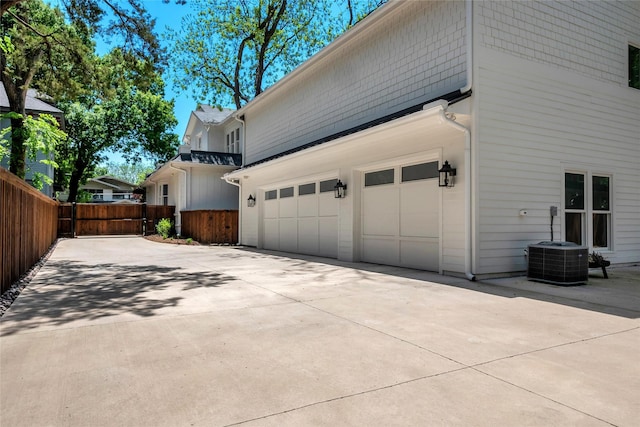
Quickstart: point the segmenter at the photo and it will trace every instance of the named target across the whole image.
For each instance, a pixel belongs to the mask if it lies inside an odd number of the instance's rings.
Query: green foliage
[[[89,203],[93,201],[93,194],[85,190],[79,190],[76,198],[76,202],[79,203]]]
[[[23,138],[26,150],[26,158],[56,168],[58,166],[54,160],[54,154],[57,147],[63,144],[67,138],[67,134],[59,129],[59,125],[55,118],[47,114],[42,114],[36,118],[28,116],[24,119]],[[9,148],[12,138],[11,127],[0,130],[0,159],[4,158],[9,156]],[[41,190],[45,184],[51,185],[54,181],[48,176],[38,172],[34,172],[32,182],[34,187]],[[12,112],[0,114],[0,119],[22,119],[22,115]],[[42,154],[44,158],[38,159],[38,154]]]
[[[107,175],[112,176],[130,183],[138,185],[142,183],[148,174],[149,174],[155,170],[153,164],[147,162],[133,163],[125,163],[107,162],[99,165],[93,173],[93,177],[95,177]]]
[[[99,0],[84,0],[62,1],[65,12],[39,0],[20,0],[3,3],[1,16],[3,32],[0,41],[0,77],[6,89],[11,111],[25,117],[25,94],[31,86],[59,101],[77,102],[89,111],[109,100],[113,102],[103,110],[110,119],[109,124],[101,127],[110,137],[109,150],[126,150],[129,159],[138,160],[140,152],[146,150],[154,157],[166,158],[168,146],[177,146],[177,137],[166,132],[166,128],[175,126],[175,118],[168,112],[174,105],[163,100],[163,84],[159,71],[166,58],[153,31],[154,22],[138,0],[111,2]],[[95,166],[105,153],[90,161],[91,152],[74,145],[78,138],[77,132],[68,147],[61,147],[57,156],[59,167],[57,174],[60,184],[70,182],[76,184],[86,177],[85,172]],[[24,177],[27,146],[23,120],[16,119],[12,121],[12,144],[10,148],[10,169],[19,176]],[[94,54],[95,45],[92,39],[97,33],[121,41],[121,47],[101,59]],[[107,127],[116,124],[113,100],[121,100],[118,112],[129,115],[113,129]],[[101,134],[94,129],[81,137],[84,141]],[[128,101],[136,114],[132,114],[123,107]],[[131,140],[141,137],[134,145],[141,150],[132,149]],[[102,141],[97,138],[94,143],[103,146]],[[117,137],[111,137],[112,129]],[[116,19],[105,19],[110,15]],[[127,136],[123,130],[129,128]]]
[[[168,218],[162,218],[158,223],[156,226],[156,231],[165,239],[169,237],[171,230],[173,226],[173,222]]]
[[[186,240],[186,244],[191,245],[193,243],[193,239],[191,238],[187,238]]]
[[[196,12],[183,18],[180,31],[168,31],[166,37],[173,45],[171,70],[175,86],[183,90],[192,89],[195,98],[200,100],[203,94],[208,94],[210,104],[219,106],[232,104],[239,108],[320,49],[355,22],[358,16],[364,16],[383,1],[361,0],[349,0],[342,9],[332,0],[250,0],[239,2],[235,0],[193,1],[190,5]]]

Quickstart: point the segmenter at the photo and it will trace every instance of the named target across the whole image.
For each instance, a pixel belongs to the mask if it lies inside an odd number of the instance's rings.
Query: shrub
[[[193,239],[191,238],[187,238],[186,241],[187,244],[190,245],[193,243]]]
[[[171,230],[173,226],[172,221],[168,218],[162,218],[158,223],[156,226],[156,230],[164,239],[168,238]]]

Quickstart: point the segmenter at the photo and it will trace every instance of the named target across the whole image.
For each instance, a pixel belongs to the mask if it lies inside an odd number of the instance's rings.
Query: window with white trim
[[[240,153],[240,128],[237,128],[226,134],[226,151],[229,153]]]
[[[162,191],[161,195],[162,199],[162,205],[167,206],[168,206],[169,193],[168,188],[168,184],[163,184],[162,187]]]
[[[612,213],[611,206],[612,182],[611,177],[604,174],[585,172],[565,172],[565,240],[596,249],[605,250],[611,249],[611,219]]]

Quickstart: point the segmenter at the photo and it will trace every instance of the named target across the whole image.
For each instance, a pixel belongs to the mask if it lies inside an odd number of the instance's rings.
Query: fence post
[[[73,202],[72,204],[71,221],[71,237],[74,238],[76,237],[75,231],[76,221],[76,202]]]
[[[142,235],[145,236],[147,235],[146,231],[147,223],[147,203],[145,202],[142,207]]]

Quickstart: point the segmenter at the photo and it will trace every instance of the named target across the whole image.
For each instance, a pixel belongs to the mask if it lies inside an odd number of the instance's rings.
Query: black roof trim
[[[444,100],[448,101],[449,105],[454,104],[470,97],[473,92],[470,90],[462,94],[460,90],[454,91],[419,104],[382,117],[343,131],[327,136],[303,145],[282,152],[244,166],[243,169],[247,168],[298,152],[352,134],[374,127],[422,110],[424,105],[440,100]]]
[[[183,162],[188,162],[224,166],[231,166],[240,167],[242,163],[242,155],[235,153],[228,153],[193,150],[188,153],[181,153],[173,159],[175,160],[179,159]]]

